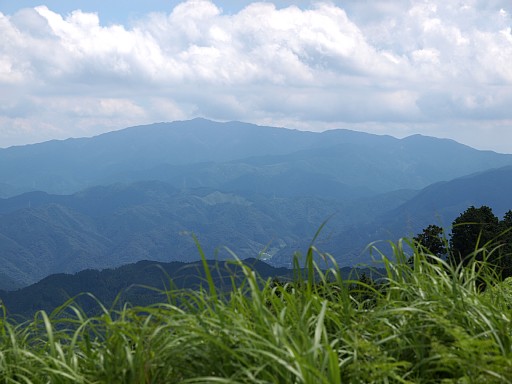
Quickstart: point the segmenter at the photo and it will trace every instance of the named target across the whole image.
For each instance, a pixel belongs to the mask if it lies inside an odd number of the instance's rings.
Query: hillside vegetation
[[[34,192],[0,201],[0,270],[24,287],[54,273],[73,273],[86,269],[112,268],[142,260],[191,262],[199,259],[191,232],[199,237],[206,253],[213,256],[221,245],[228,247],[244,259],[264,252],[275,260],[274,265],[291,267],[291,254],[296,250],[308,248],[311,236],[324,220],[338,210],[343,210],[345,214],[332,217],[329,225],[341,227],[350,222],[360,222],[371,216],[374,205],[359,209],[349,204],[311,197],[275,198],[230,194],[208,189],[181,191],[163,182],[142,182],[134,184],[92,188],[72,195],[52,195]],[[387,196],[384,201],[393,206],[404,200],[402,195]],[[221,248],[216,257],[221,260],[232,257]],[[13,289],[0,281],[0,289]]]
[[[293,252],[309,247],[311,234],[327,220],[326,228],[316,243],[319,248],[334,255],[340,267],[371,262],[365,246],[374,241],[412,236],[431,222],[446,227],[463,207],[488,204],[501,216],[503,207],[512,207],[512,155],[477,150],[450,140],[415,135],[401,139],[347,130],[308,132],[234,122],[224,123],[195,119],[128,128],[89,138],[73,139],[0,149],[0,289],[11,290],[26,286],[54,273],[74,273],[86,269],[112,268],[142,260],[191,262],[198,259],[190,233],[197,234],[208,256],[226,245],[244,259],[264,253],[268,263],[278,267],[291,267]],[[217,258],[228,259],[229,255],[221,251]]]
[[[393,244],[393,261],[382,256],[381,266],[386,269],[386,276],[376,283],[364,278],[354,281],[342,279],[336,267],[322,273],[313,260],[315,249],[310,247],[305,259],[309,272],[305,276],[297,268],[294,282],[282,283],[270,280],[261,281],[248,266],[239,265],[245,278],[228,292],[217,291],[207,267],[204,289],[196,291],[165,291],[166,300],[158,305],[110,310],[98,304],[100,315],[88,318],[71,300],[52,314],[39,312],[28,322],[19,324],[4,315],[0,327],[0,381],[16,383],[202,383],[206,382],[245,383],[512,383],[511,281],[502,281],[482,262],[476,261],[477,268],[449,264],[413,244],[413,262],[408,264],[403,242]],[[487,289],[482,293],[481,282],[487,282]]]
[[[90,293],[104,305],[108,307],[118,307],[128,302],[132,305],[146,305],[160,302],[166,298],[165,292],[170,289],[179,290],[196,290],[203,286],[206,280],[204,265],[201,261],[188,263],[180,262],[172,262],[166,263],[146,260],[112,269],[98,270],[89,269],[73,274],[57,274],[51,275],[34,284],[15,291],[0,291],[0,297],[9,315],[31,317],[39,310],[52,311],[71,298],[76,297],[75,301],[86,314],[96,313],[98,309],[97,302],[88,295],[80,295],[84,292]],[[206,261],[216,287],[218,290],[228,291],[243,280],[242,264],[251,268],[261,279],[276,278],[286,281],[293,279],[294,270],[285,268],[275,268],[260,260],[254,259],[246,259],[236,264],[231,261],[223,261],[210,260]],[[346,267],[339,270],[344,278],[356,273],[371,275],[371,271]]]
[[[198,258],[190,233],[198,235],[207,255],[213,255],[218,247],[227,246],[243,259],[265,252],[271,265],[281,267],[291,267],[291,256],[295,251],[309,247],[312,233],[327,219],[325,229],[315,243],[319,248],[334,255],[340,267],[372,262],[370,255],[364,251],[368,243],[384,239],[396,240],[405,236],[413,236],[429,224],[437,224],[447,229],[458,213],[467,206],[489,205],[501,217],[512,204],[512,167],[504,167],[429,186],[420,192],[402,190],[364,198],[343,200],[321,198],[313,196],[293,197],[265,196],[248,193],[229,193],[207,188],[182,190],[166,183],[157,181],[94,187],[71,195],[52,195],[41,192],[33,192],[6,199],[0,199],[0,273],[6,277],[0,281],[0,289],[11,290],[34,283],[53,273],[74,273],[84,269],[112,268],[142,260],[191,262]],[[229,253],[221,251],[217,254],[219,259],[230,259]]]
[[[128,183],[146,180],[157,180],[167,182],[178,188],[207,187],[229,192],[253,192],[266,195],[303,196],[314,191],[314,196],[348,198],[403,189],[421,189],[433,183],[512,164],[512,155],[477,150],[453,141],[417,135],[402,139],[347,130],[333,130],[319,133],[233,122],[223,123],[200,119],[127,128],[93,137],[64,140],[0,149],[0,197],[9,197],[29,191],[42,191],[55,194],[69,194],[94,186],[121,182]]]

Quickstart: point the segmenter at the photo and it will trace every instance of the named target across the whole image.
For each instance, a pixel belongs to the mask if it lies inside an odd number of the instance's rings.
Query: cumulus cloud
[[[240,120],[318,130],[341,127],[402,136],[416,132],[454,138],[473,145],[483,143],[474,137],[496,131],[512,139],[512,23],[510,2],[497,0],[437,1],[424,2],[400,0],[374,2],[346,1],[343,6],[321,1],[306,7],[290,6],[278,9],[273,3],[255,2],[233,14],[225,13],[214,1],[190,0],[179,4],[169,13],[151,13],[129,25],[102,25],[101,14],[74,11],[64,16],[44,6],[21,10],[11,15],[0,15],[0,146],[64,137],[89,135],[130,125],[202,116],[222,120]],[[490,148],[512,152],[512,147],[506,148],[502,137],[486,144]]]

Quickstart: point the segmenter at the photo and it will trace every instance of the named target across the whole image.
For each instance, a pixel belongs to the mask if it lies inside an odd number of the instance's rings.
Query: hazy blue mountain
[[[329,219],[316,244],[336,256],[342,266],[368,259],[360,255],[364,246],[377,239],[388,239],[416,233],[426,224],[437,223],[437,213],[451,219],[475,201],[508,204],[506,186],[499,187],[509,175],[492,176],[488,169],[512,165],[512,155],[476,150],[453,141],[417,135],[402,139],[343,130],[314,133],[234,122],[218,123],[202,119],[187,121],[134,127],[89,138],[55,141],[0,150],[0,195],[11,196],[0,200],[0,275],[4,281],[0,287],[27,285],[53,273],[73,273],[86,268],[110,268],[144,259],[191,261],[200,257],[191,234],[197,235],[207,255],[213,256],[219,247],[227,246],[242,258],[253,257],[264,251],[273,265],[288,266],[295,250],[305,250],[318,228]],[[218,256],[226,259],[230,255],[224,251]],[[430,186],[415,197],[415,191]]]
[[[168,300],[165,295],[155,291],[141,286],[155,288],[159,290],[168,290],[172,285],[172,289],[196,289],[208,286],[202,262],[185,263],[176,261],[167,263],[146,260],[112,269],[97,270],[89,269],[72,274],[59,273],[48,276],[36,283],[21,289],[13,291],[0,291],[0,298],[10,314],[31,316],[38,310],[45,310],[50,312],[71,298],[85,292],[90,293],[103,304],[108,307],[112,306],[117,297],[122,303],[129,302],[134,305],[145,305]],[[237,277],[242,278],[243,274],[239,267],[229,263],[209,260],[208,264],[216,285],[220,289],[231,287],[231,277]],[[274,268],[264,262],[254,259],[249,259],[244,262],[255,270],[262,278],[275,277],[291,277],[293,271],[283,268]],[[76,298],[82,309],[90,313],[99,309],[95,300],[88,296]]]
[[[256,186],[265,191],[274,189],[277,194],[310,195],[313,184],[318,183],[315,193],[323,192],[323,197],[339,196],[345,198],[408,188],[419,189],[433,183],[496,167],[512,164],[512,156],[486,151],[478,151],[450,140],[430,138],[417,135],[402,139],[345,130],[335,130],[317,133],[270,127],[263,127],[239,122],[221,123],[200,119],[133,127],[89,138],[73,139],[0,149],[0,196],[6,197],[28,191],[39,190],[51,193],[71,193],[96,185],[107,185],[117,182],[131,182],[152,179],[166,181],[180,188],[207,187],[234,191],[252,189]]]
[[[469,207],[473,205],[478,207],[484,205],[490,206],[496,215],[502,217],[504,213],[512,208],[512,166],[499,168],[477,173],[445,182],[436,183],[424,189],[411,199],[402,205],[392,210],[382,218],[388,220],[393,217],[398,218],[406,222],[430,223],[446,226],[450,226],[453,220]]]
[[[1,265],[1,271],[15,280],[23,283],[32,282],[54,272],[56,267],[60,268],[62,272],[70,272],[87,268],[94,264],[105,268],[109,263],[103,259],[112,242],[100,233],[90,218],[62,205],[52,203],[38,208],[25,208],[0,216],[0,244],[2,251],[0,255]]]
[[[52,311],[71,298],[85,311],[90,314],[99,313],[99,307],[95,300],[88,295],[80,295],[85,292],[91,294],[108,308],[114,307],[117,299],[117,307],[121,307],[127,303],[134,305],[146,305],[167,302],[168,298],[161,290],[195,290],[201,287],[208,289],[206,277],[202,262],[185,263],[181,262],[171,262],[167,263],[144,260],[113,269],[95,270],[88,269],[74,274],[57,274],[51,275],[34,284],[15,291],[0,291],[0,297],[9,315],[32,316],[38,310]],[[237,285],[245,278],[241,267],[231,262],[208,260],[207,263],[217,289],[221,291],[232,289],[232,277]],[[260,260],[252,258],[242,262],[248,266],[263,280],[272,279],[285,281],[294,279],[294,271],[286,268],[276,268]],[[363,273],[370,275],[383,272],[346,267],[339,270],[344,279],[356,279]]]
[[[266,171],[276,178],[291,171],[296,174],[303,172],[315,173],[325,178],[329,178],[331,182],[344,185],[346,189],[351,188],[352,196],[404,189],[420,189],[439,181],[445,181],[471,173],[510,163],[511,155],[500,155],[490,152],[481,152],[449,140],[442,140],[416,135],[401,140],[376,137],[362,142],[350,142],[310,149],[297,151],[290,154],[270,156],[262,156],[241,160],[247,164]],[[242,188],[253,175],[244,175],[226,184],[223,188],[232,187],[233,183],[238,183],[238,188]],[[323,132],[333,135],[345,133],[336,131]],[[334,136],[332,142],[336,142]]]
[[[24,286],[25,285],[20,283],[20,282],[13,279],[8,275],[4,273],[0,273],[0,291],[3,290],[15,290]]]
[[[483,205],[489,206],[498,217],[502,218],[505,212],[512,208],[512,167],[509,166],[477,173],[445,182],[436,183],[425,188],[399,206],[379,215],[375,220],[362,224],[355,224],[340,231],[326,246],[333,247],[337,244],[349,244],[343,249],[339,249],[339,262],[353,263],[370,260],[368,253],[361,252],[370,242],[380,240],[396,240],[402,237],[413,237],[430,224],[434,224],[444,227],[449,234],[451,225],[454,219],[471,206],[479,207]],[[384,250],[388,247],[384,244],[380,244]]]
[[[414,191],[400,191],[343,202],[338,200],[312,197],[267,197],[256,193],[238,194],[205,188],[183,191],[160,181],[94,187],[71,195],[54,195],[38,192],[32,192],[6,199],[0,199],[0,272],[18,285],[27,285],[53,273],[72,273],[89,268],[110,268],[144,259],[163,261],[191,261],[200,258],[192,233],[197,236],[208,257],[215,257],[217,248],[226,246],[242,258],[255,257],[264,251],[274,265],[290,265],[293,252],[306,250],[315,233],[326,219],[331,218],[321,238],[330,236],[331,232],[353,223],[361,223],[372,219],[390,206],[397,206],[413,195]],[[217,257],[222,259],[231,257],[222,247]]]

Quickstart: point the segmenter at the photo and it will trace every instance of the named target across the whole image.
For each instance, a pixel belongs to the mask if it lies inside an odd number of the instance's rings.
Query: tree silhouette
[[[462,263],[466,265],[470,260],[472,255],[475,250],[487,244],[491,244],[496,241],[500,231],[500,223],[498,217],[495,216],[490,207],[484,206],[477,208],[471,205],[467,210],[454,220],[450,239],[451,257],[452,262],[458,264]],[[481,260],[483,254],[479,254],[476,259]]]
[[[427,250],[432,255],[440,257],[444,256],[447,252],[443,234],[444,232],[442,228],[436,225],[430,225],[415,237],[413,239],[416,243]]]

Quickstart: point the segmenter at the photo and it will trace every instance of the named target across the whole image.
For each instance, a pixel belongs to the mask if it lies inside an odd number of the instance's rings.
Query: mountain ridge
[[[181,291],[207,288],[208,284],[203,261],[187,263],[183,262],[160,262],[148,260],[141,260],[135,263],[124,265],[116,268],[99,270],[88,269],[72,274],[59,273],[48,276],[29,286],[11,291],[0,291],[0,300],[9,315],[32,317],[36,311],[45,310],[48,314],[70,299],[74,299],[83,311],[90,313],[100,310],[96,299],[108,308],[126,305],[147,305],[166,302],[168,298],[165,292],[172,288],[175,294]],[[271,279],[288,282],[294,278],[294,271],[286,268],[276,268],[259,259],[249,258],[242,262],[232,261],[205,260],[217,289],[222,292],[231,289],[233,281],[238,287],[244,278],[241,265],[249,267],[264,281]],[[382,271],[347,267],[339,269],[341,276],[344,280],[349,278],[356,279],[364,273],[368,276]]]
[[[393,208],[376,216],[374,220],[354,226],[339,232],[332,241],[325,246],[331,246],[335,243],[344,243],[350,241],[355,249],[361,249],[374,241],[378,241],[382,249],[387,249],[387,244],[383,242],[389,240],[396,241],[400,238],[415,236],[430,224],[434,224],[444,228],[447,238],[451,230],[451,225],[454,219],[471,206],[479,207],[485,205],[490,207],[498,217],[502,218],[506,211],[512,209],[512,196],[510,192],[512,188],[512,165],[464,176],[448,181],[435,183],[421,190],[409,199]],[[371,260],[368,254],[364,255],[352,253],[348,260],[353,262],[359,259]]]
[[[0,189],[10,183],[10,190],[27,189],[24,194],[0,198],[0,271],[11,284],[27,285],[51,273],[63,272],[72,273],[85,268],[110,268],[142,259],[191,261],[198,256],[191,234],[198,236],[208,256],[227,246],[242,258],[253,257],[264,251],[270,255],[269,262],[277,266],[288,266],[294,252],[307,249],[310,240],[328,218],[328,222],[317,241],[337,257],[342,265],[368,260],[362,249],[376,239],[408,235],[431,217],[432,212],[420,210],[422,202],[415,195],[425,196],[431,186],[473,174],[512,165],[512,156],[477,150],[448,139],[439,139],[417,135],[403,139],[345,130],[335,130],[316,133],[234,122],[220,123],[200,119],[171,123],[163,123],[129,128],[86,139],[74,139],[0,151]],[[408,201],[418,206],[414,222],[407,226],[412,214],[394,210]],[[41,192],[32,191],[41,186]]]
[[[317,153],[317,163],[310,164],[316,173],[320,173],[321,153],[329,148],[338,148],[337,155],[330,159],[337,164],[348,164],[351,156],[367,166],[371,166],[377,176],[384,171],[386,176],[395,175],[394,169],[408,171],[411,182],[407,185],[400,185],[396,188],[422,188],[431,183],[439,180],[436,172],[444,171],[440,180],[447,180],[476,171],[482,171],[489,168],[512,164],[512,156],[477,150],[447,139],[422,137],[399,139],[384,135],[379,135],[347,130],[332,130],[321,132],[302,131],[236,122],[220,123],[202,119],[191,120],[131,127],[88,138],[69,139],[0,149],[0,197],[9,197],[25,192],[39,190],[56,194],[70,194],[91,186],[119,182],[131,182],[142,180],[147,173],[152,173],[154,178],[163,179],[169,169],[178,173],[199,168],[212,173],[212,180],[220,174],[211,170],[211,164],[227,168],[233,161],[242,172],[249,159],[259,157],[264,162],[272,161],[272,157],[281,156],[287,167],[293,167],[302,151]],[[429,169],[429,178],[414,179],[418,167]],[[374,190],[391,189],[390,185],[384,186],[385,178],[381,177]],[[330,175],[343,184],[343,173],[333,174],[332,168]],[[256,167],[261,175],[268,170]],[[402,184],[408,179],[396,177]],[[365,168],[360,167],[358,172],[365,172]],[[386,161],[395,163],[387,166]]]

